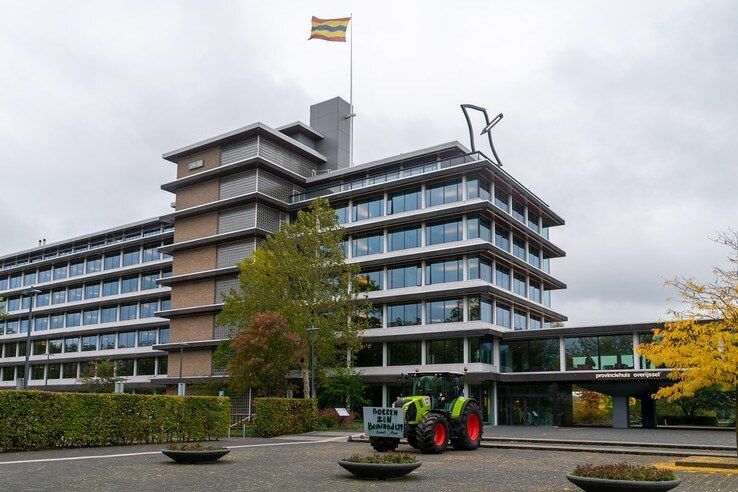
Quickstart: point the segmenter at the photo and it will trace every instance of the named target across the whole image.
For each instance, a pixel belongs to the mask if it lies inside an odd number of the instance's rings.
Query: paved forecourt
[[[717,429],[671,428],[643,429],[639,428],[619,429],[604,427],[555,427],[533,426],[485,426],[484,433],[485,437],[520,439],[579,440],[584,441],[619,442],[696,445],[736,446],[736,440],[735,429]]]
[[[566,472],[582,462],[607,463],[624,460],[635,463],[649,464],[665,460],[646,456],[610,456],[600,453],[581,453],[486,449],[469,452],[449,451],[441,455],[418,455],[424,465],[406,480],[380,483],[360,481],[352,478],[335,463],[339,458],[373,452],[368,444],[345,443],[345,435],[332,433],[269,439],[228,439],[220,442],[232,448],[231,454],[215,465],[176,465],[159,453],[160,445],[0,454],[0,490],[111,490],[115,491],[222,490],[374,490],[379,487],[396,490],[416,490],[421,487],[436,490],[458,491],[460,486],[465,489],[527,491],[576,490],[563,478]],[[681,472],[684,483],[680,490],[738,491],[738,474]],[[400,451],[417,453],[407,446],[401,446]]]

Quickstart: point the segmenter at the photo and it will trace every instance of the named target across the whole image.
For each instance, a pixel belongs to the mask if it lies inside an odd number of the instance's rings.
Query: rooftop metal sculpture
[[[492,138],[491,133],[492,128],[498,124],[503,119],[503,115],[501,112],[491,120],[485,108],[471,104],[461,104],[461,108],[464,114],[468,126],[470,139],[470,144],[472,152],[476,152],[476,148],[473,127],[468,113],[468,109],[471,109],[483,112],[486,124],[480,133],[480,136],[486,133],[488,138],[490,148],[494,156],[495,162],[498,166],[502,167],[502,163],[495,149]]]

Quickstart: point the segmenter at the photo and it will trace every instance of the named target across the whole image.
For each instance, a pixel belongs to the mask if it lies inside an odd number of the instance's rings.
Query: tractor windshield
[[[443,383],[442,379],[436,376],[427,375],[415,379],[413,382],[413,395],[429,396],[432,398],[437,398],[443,391]]]

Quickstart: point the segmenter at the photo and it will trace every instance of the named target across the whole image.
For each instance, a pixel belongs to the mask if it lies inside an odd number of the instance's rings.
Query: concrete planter
[[[617,480],[584,477],[567,474],[566,476],[569,481],[581,489],[587,492],[609,492],[632,491],[667,491],[676,487],[681,483],[681,479],[666,481],[639,481]]]
[[[211,450],[195,451],[185,451],[164,449],[162,453],[176,462],[182,464],[214,463],[231,451],[228,449]]]
[[[372,480],[382,480],[400,478],[405,476],[421,466],[421,462],[401,464],[360,463],[341,460],[337,463],[358,478]]]

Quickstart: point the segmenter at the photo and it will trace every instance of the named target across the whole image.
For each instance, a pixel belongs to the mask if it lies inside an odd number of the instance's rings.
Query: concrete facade
[[[159,253],[158,248],[173,241],[173,229],[156,218],[51,244],[41,244],[36,248],[0,257],[0,296],[5,299],[6,318],[0,322],[0,389],[13,389],[24,374],[26,348],[30,316],[30,388],[59,389],[74,389],[92,360],[113,359],[119,367],[117,372],[126,377],[126,388],[151,392],[153,378],[167,373],[167,352],[153,349],[157,343],[169,343],[169,321],[155,314],[169,308],[170,288],[156,284],[160,278],[172,275],[171,256]],[[31,287],[40,291],[31,295]],[[34,309],[29,313],[30,302]]]
[[[318,195],[329,199],[347,233],[346,260],[359,265],[368,285],[366,293],[375,308],[372,328],[363,335],[367,345],[354,362],[370,386],[370,397],[375,404],[389,404],[397,393],[397,375],[416,370],[466,372],[466,392],[482,401],[488,422],[521,423],[535,418],[549,425],[571,422],[571,385],[595,388],[617,398],[640,396],[649,412],[652,406],[645,395],[666,381],[664,373],[645,366],[635,352],[638,343],[651,331],[653,324],[604,327],[559,328],[567,317],[555,309],[551,294],[567,285],[552,272],[566,253],[551,240],[550,231],[565,221],[533,192],[481,152],[471,152],[461,143],[454,141],[359,165],[349,166],[348,102],[335,98],[310,107],[310,125],[298,122],[276,128],[257,123],[166,153],[163,158],[174,164],[174,180],[163,184],[162,189],[173,194],[173,211],[154,219],[0,258],[0,295],[11,300],[32,284],[52,294],[57,287],[79,282],[66,278],[40,283],[31,274],[66,258],[104,259],[109,251],[125,251],[157,241],[156,259],[120,272],[142,276],[155,264],[160,271],[155,289],[125,295],[139,304],[154,296],[159,304],[151,316],[111,324],[32,331],[33,341],[87,332],[101,334],[108,326],[116,333],[139,326],[166,329],[166,336],[158,335],[154,345],[115,348],[108,352],[32,355],[32,363],[43,365],[45,376],[56,359],[135,358],[153,351],[157,361],[155,373],[139,377],[134,366],[131,382],[141,388],[172,388],[181,380],[192,382],[219,379],[224,373],[212,364],[212,352],[230,332],[214,322],[222,306],[221,293],[237,285],[237,262],[251,255],[260,242]],[[6,322],[0,343],[8,346],[23,338],[21,321],[28,311],[17,305]],[[102,297],[82,300],[80,316],[92,305],[101,310],[119,299]],[[38,387],[73,387],[76,380],[52,381],[31,380]],[[13,357],[0,357],[0,367],[16,369],[20,361],[17,345]],[[49,312],[66,312],[78,305],[66,299]],[[15,387],[15,378],[3,380],[0,387]],[[101,276],[118,275],[118,270],[102,270]]]

